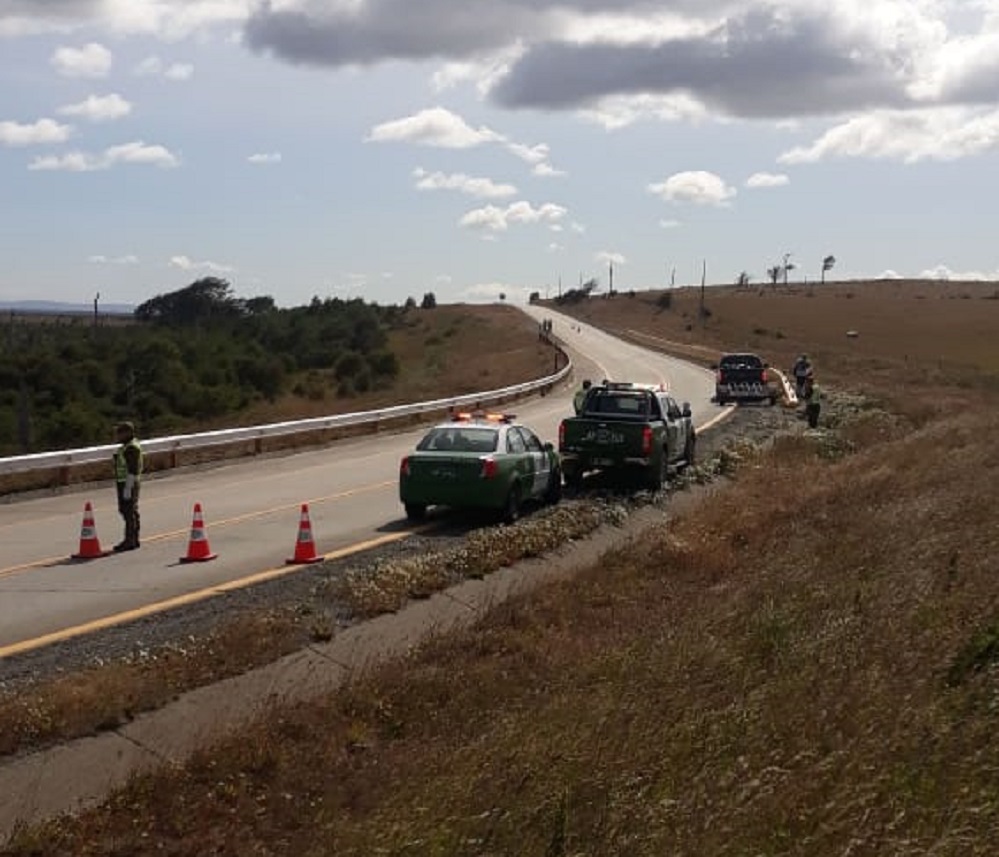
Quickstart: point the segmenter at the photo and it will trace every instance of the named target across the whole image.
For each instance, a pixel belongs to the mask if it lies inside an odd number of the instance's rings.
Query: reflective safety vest
[[[126,443],[121,445],[118,450],[114,453],[114,462],[115,480],[119,483],[124,483],[128,475],[128,469],[125,454],[126,448],[133,447],[138,451],[138,471],[136,475],[136,482],[140,479],[143,468],[143,456],[140,444],[133,438]]]

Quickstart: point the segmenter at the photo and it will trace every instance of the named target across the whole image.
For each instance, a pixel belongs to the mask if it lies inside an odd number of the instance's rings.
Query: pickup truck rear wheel
[[[410,521],[422,521],[426,515],[426,505],[407,503],[405,506],[405,510],[407,517]]]
[[[663,449],[658,462],[651,465],[647,474],[647,480],[646,485],[648,489],[654,492],[660,491],[667,479],[667,451]]]
[[[580,469],[574,469],[565,472],[565,483],[573,492],[578,492],[582,489],[583,477],[583,471]]]

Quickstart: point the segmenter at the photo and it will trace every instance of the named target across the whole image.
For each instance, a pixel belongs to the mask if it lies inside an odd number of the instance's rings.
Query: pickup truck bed
[[[726,404],[730,401],[767,401],[772,405],[776,404],[780,397],[780,393],[776,384],[770,380],[767,364],[757,355],[746,353],[723,354],[716,367],[716,390],[715,399],[718,404]]]

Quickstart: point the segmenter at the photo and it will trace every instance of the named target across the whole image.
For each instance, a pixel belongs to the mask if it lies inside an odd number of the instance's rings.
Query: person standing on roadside
[[[573,399],[573,404],[576,415],[581,414],[592,383],[589,379],[584,379],[580,387],[576,392]]]
[[[143,453],[136,437],[134,424],[130,422],[120,422],[115,426],[116,438],[120,445],[113,455],[114,472],[119,512],[123,519],[125,528],[124,539],[112,549],[116,552],[134,550],[139,548],[140,517],[138,504],[140,484],[143,467]]]
[[[821,392],[816,384],[812,373],[809,373],[804,383],[803,395],[803,399],[805,403],[805,414],[809,427],[813,429],[817,427],[821,409]]]
[[[795,392],[799,399],[804,398],[804,394],[806,381],[812,372],[812,368],[809,360],[806,354],[801,354],[794,363],[791,373],[794,379],[795,387]]]

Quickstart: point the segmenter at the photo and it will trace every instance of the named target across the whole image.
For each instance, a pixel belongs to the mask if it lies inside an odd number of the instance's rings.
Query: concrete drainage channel
[[[591,565],[605,550],[619,548],[654,523],[661,523],[668,514],[688,510],[714,488],[698,485],[669,498],[669,512],[653,505],[632,512],[620,527],[604,523],[587,539],[573,542],[545,556],[520,562],[479,579],[466,580],[425,600],[410,602],[403,610],[351,626],[327,643],[315,645],[261,668],[185,694],[163,708],[144,714],[117,730],[78,740],[0,762],[0,841],[5,841],[20,827],[95,806],[131,777],[168,764],[181,764],[195,752],[206,748],[275,707],[307,701],[333,691],[369,667],[406,653],[426,638],[473,624],[496,605]]]

